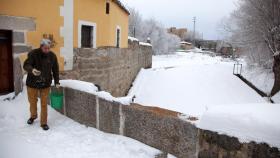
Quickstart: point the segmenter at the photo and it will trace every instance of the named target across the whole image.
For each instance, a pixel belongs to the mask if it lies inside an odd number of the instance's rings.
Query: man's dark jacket
[[[40,48],[39,49],[35,49],[30,52],[29,51],[28,57],[24,63],[23,69],[24,68],[28,73],[26,84],[27,86],[33,88],[41,89],[50,87],[52,82],[52,77],[54,78],[55,84],[59,84],[59,67],[56,55],[52,52],[47,53],[43,53]],[[40,71],[41,71],[41,75],[37,76],[33,75],[32,71],[34,68]]]

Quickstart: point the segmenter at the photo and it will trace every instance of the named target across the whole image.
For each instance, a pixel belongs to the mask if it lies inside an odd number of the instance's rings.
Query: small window
[[[117,28],[116,37],[116,47],[119,48],[120,46],[120,30],[121,29]]]
[[[106,14],[109,14],[110,12],[110,3],[108,2],[106,2]]]
[[[81,33],[82,31],[81,38],[81,47],[84,48],[92,48],[93,46],[93,26],[90,26],[82,25],[82,29]]]

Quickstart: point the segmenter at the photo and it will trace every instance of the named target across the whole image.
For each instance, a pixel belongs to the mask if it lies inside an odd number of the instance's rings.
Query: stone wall
[[[152,64],[152,56],[153,52],[152,47],[139,45],[139,42],[135,41],[129,41],[129,48],[122,48],[106,47],[95,49],[74,49],[74,65],[72,71],[66,71],[61,73],[61,79],[73,79],[91,82],[101,87],[101,89],[110,92],[114,96],[125,96],[130,88],[132,83],[136,77],[141,68],[150,68]]]
[[[200,148],[199,149],[199,153],[198,157],[201,158],[278,158],[280,157],[280,153],[278,148],[275,148],[271,147],[264,143],[258,144],[254,142],[246,143],[241,143],[237,138],[219,134],[218,133],[205,130],[200,130],[199,133],[199,144]]]
[[[280,151],[276,148],[272,148],[265,144],[258,144],[253,142],[249,143],[240,143],[237,138],[231,137],[224,135],[220,135],[214,132],[197,129],[195,125],[186,120],[183,120],[178,117],[181,113],[154,107],[148,107],[136,104],[125,105],[115,102],[108,101],[92,94],[68,88],[64,88],[64,104],[63,108],[60,112],[70,118],[78,122],[87,126],[93,127],[105,132],[126,136],[158,149],[162,151],[162,154],[156,157],[165,158],[168,152],[169,153],[179,158],[243,158],[280,158]]]
[[[36,28],[35,19],[26,17],[20,17],[12,16],[0,15],[0,29],[7,30],[12,30],[13,34],[13,59],[14,89],[15,93],[17,94],[21,92],[23,88],[22,80],[23,78],[22,66],[19,57],[20,54],[29,52],[32,48],[26,44],[26,33],[29,31],[34,31]]]

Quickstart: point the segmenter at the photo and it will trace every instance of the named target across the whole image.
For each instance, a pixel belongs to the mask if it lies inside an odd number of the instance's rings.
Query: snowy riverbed
[[[131,96],[136,96],[135,101],[137,103],[150,106],[155,106],[180,112],[190,116],[197,117],[199,121],[193,122],[200,128],[215,131],[224,134],[237,137],[243,142],[255,141],[258,142],[265,142],[271,145],[280,148],[280,117],[277,113],[280,109],[280,105],[276,104],[270,104],[253,90],[232,73],[234,61],[228,59],[224,59],[220,57],[212,57],[198,53],[176,53],[175,55],[163,56],[157,56],[153,57],[153,69],[142,69],[132,87],[129,94]]]
[[[198,53],[177,53],[176,55],[162,56],[156,56],[153,60],[153,69],[142,69],[132,87],[129,93],[130,96],[136,96],[135,102],[146,105],[153,106],[157,106],[168,109],[177,111],[192,116],[199,117],[208,109],[213,106],[221,105],[234,104],[259,103],[265,103],[266,101],[237,77],[232,74],[234,62],[220,57],[212,57]]]

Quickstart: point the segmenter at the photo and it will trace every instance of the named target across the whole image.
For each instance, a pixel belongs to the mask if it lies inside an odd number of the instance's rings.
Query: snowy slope
[[[268,94],[270,93],[273,87],[274,81],[274,76],[273,72],[269,69],[264,69],[257,66],[251,67],[253,66],[246,66],[246,63],[245,65],[245,69],[242,73],[242,77],[243,76],[252,83],[258,88],[264,92]]]
[[[224,61],[219,57],[211,57],[206,55],[191,53],[187,54],[183,53],[177,53],[177,55],[171,56],[161,56],[153,58],[153,69],[141,70],[129,94],[131,96],[135,95],[136,97],[135,102],[145,105],[153,106],[157,106],[168,109],[177,111],[189,115],[200,117],[210,106],[233,104],[256,103],[265,103],[264,99],[260,97],[257,93],[232,74],[233,62],[229,61]]]
[[[39,126],[39,122],[37,119],[34,125],[30,126],[26,124],[26,122],[29,116],[28,105],[26,94],[26,89],[25,91],[14,100],[10,101],[3,101],[4,96],[0,96],[0,158],[16,158],[20,157],[33,158],[87,158],[91,157],[102,158],[153,158],[159,151],[143,144],[139,142],[126,137],[103,133],[93,128],[88,128],[69,119],[50,108],[49,109],[49,124],[51,129],[45,133]]]

